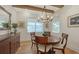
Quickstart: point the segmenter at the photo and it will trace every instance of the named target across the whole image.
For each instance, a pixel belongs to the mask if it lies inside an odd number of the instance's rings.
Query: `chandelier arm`
[[[52,21],[54,19],[49,16],[51,15],[47,15],[49,14],[45,11],[46,7],[45,4],[43,9],[42,7],[42,16],[40,18],[44,23],[48,23]]]

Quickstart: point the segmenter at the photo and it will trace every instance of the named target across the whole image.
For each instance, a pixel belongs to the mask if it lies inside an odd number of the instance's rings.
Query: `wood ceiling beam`
[[[50,13],[54,13],[54,11],[49,9],[45,9],[41,8],[42,7],[37,7],[29,5],[13,5],[13,7],[21,8],[26,9],[28,9],[36,11],[41,11],[42,13],[43,9],[44,11]]]
[[[64,5],[50,5],[52,6],[60,8],[64,7]]]

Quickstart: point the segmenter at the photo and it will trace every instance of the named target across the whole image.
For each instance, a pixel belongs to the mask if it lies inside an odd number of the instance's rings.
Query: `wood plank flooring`
[[[30,41],[28,42],[21,42],[21,46],[20,47],[16,53],[17,54],[36,54],[36,50],[35,45],[32,49],[31,46],[31,42]],[[78,53],[74,51],[67,48],[66,47],[65,54],[78,54]],[[56,53],[57,54],[62,54],[62,52],[58,50]]]

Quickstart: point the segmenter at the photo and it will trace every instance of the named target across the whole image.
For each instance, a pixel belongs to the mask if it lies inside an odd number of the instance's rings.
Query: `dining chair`
[[[31,49],[35,43],[35,32],[30,32],[31,38],[31,39],[32,44]]]
[[[52,45],[48,45],[47,43],[48,41],[48,37],[40,36],[35,36],[36,46],[37,50],[37,54],[41,53],[42,54],[47,54],[47,52],[50,51],[48,50],[52,48]]]
[[[61,40],[59,44],[53,45],[52,49],[55,50],[53,49],[61,50],[63,54],[65,53],[65,49],[67,44],[68,38],[68,34],[64,33],[62,33],[61,38]]]

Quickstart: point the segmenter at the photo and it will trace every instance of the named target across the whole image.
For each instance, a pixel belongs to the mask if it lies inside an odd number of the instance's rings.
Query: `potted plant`
[[[47,36],[48,34],[49,33],[45,32],[44,31],[43,36]]]
[[[12,23],[12,27],[14,30],[15,35],[16,34],[18,25],[16,23]]]
[[[9,23],[2,23],[2,26],[6,29],[10,30],[10,27]]]

